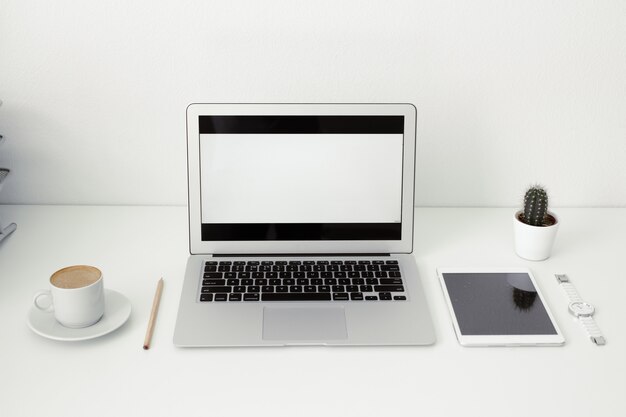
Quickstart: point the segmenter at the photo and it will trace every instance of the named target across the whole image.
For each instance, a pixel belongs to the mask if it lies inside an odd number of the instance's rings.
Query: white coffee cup
[[[41,290],[36,293],[33,300],[35,307],[46,312],[53,313],[57,321],[65,327],[74,328],[83,328],[94,324],[100,320],[104,313],[104,300],[103,277],[102,272],[96,267],[84,265],[76,265],[57,270],[50,278],[50,290]],[[42,305],[41,300],[48,297],[49,302]]]

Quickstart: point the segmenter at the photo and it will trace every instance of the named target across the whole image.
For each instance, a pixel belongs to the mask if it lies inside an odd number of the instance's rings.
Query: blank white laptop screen
[[[399,239],[402,211],[403,116],[200,116],[200,171],[202,240],[354,240]]]

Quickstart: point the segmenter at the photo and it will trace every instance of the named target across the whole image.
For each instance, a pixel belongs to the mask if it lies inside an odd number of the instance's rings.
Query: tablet
[[[564,344],[564,339],[542,295],[530,270],[523,268],[500,268],[496,269],[476,268],[438,268],[437,271],[446,301],[450,311],[455,331],[460,344],[466,346],[557,346]]]

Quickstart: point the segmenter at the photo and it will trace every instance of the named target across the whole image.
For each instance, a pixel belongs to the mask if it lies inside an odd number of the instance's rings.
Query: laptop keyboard
[[[288,261],[256,260],[247,261],[205,261],[200,296],[200,302],[307,301],[402,301],[408,299],[397,260],[292,260]]]

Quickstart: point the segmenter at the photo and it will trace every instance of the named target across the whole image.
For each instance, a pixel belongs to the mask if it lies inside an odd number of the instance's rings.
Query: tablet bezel
[[[565,340],[547,303],[531,271],[527,268],[516,267],[504,268],[481,268],[471,267],[467,268],[455,267],[446,267],[444,268],[437,268],[437,274],[451,318],[457,339],[461,345],[466,346],[559,346],[564,344]],[[553,335],[547,334],[525,335],[465,335],[461,332],[445,281],[443,276],[446,273],[526,273],[530,278],[557,334]]]

